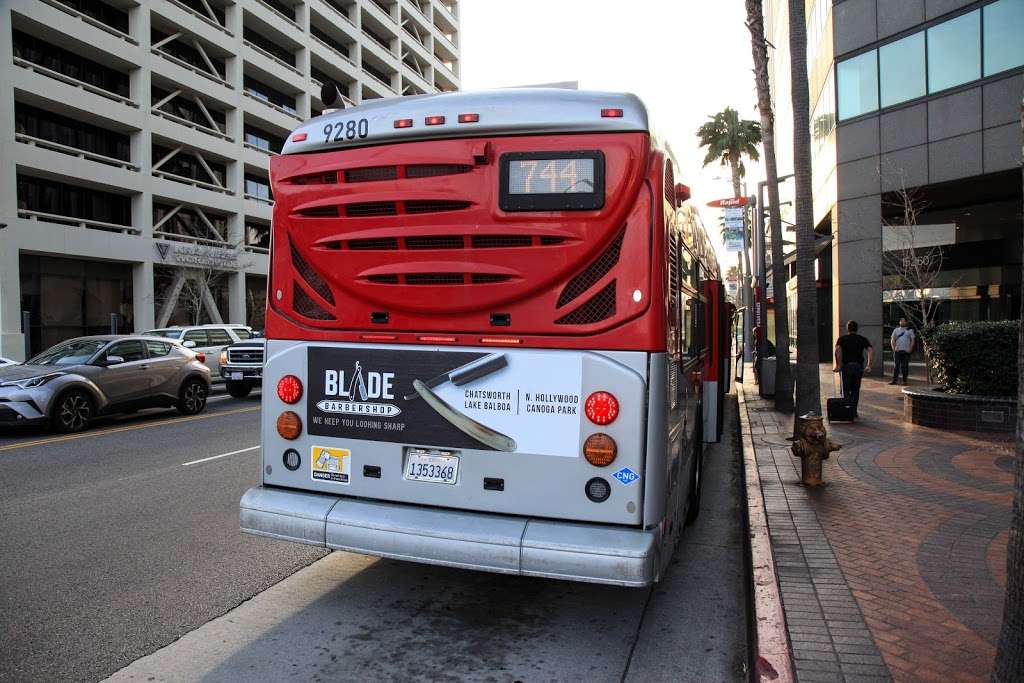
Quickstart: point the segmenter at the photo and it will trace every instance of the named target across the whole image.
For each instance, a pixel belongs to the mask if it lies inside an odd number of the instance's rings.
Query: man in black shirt
[[[853,404],[855,418],[859,399],[859,394],[862,377],[865,372],[870,372],[873,358],[873,348],[871,342],[865,337],[857,333],[858,325],[856,321],[850,320],[846,327],[848,334],[838,337],[835,348],[833,372],[841,372],[843,393]],[[865,351],[867,355],[866,364],[864,359]]]

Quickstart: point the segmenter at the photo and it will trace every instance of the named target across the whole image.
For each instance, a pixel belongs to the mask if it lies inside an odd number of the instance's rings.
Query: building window
[[[266,201],[273,201],[273,197],[270,188],[269,181],[256,176],[245,174],[245,194]]]
[[[349,58],[351,57],[349,46],[343,44],[315,25],[310,24],[310,33],[315,37],[319,39],[335,50]]]
[[[15,29],[13,32],[13,57],[20,58],[68,77],[126,98],[129,97],[129,79],[128,75],[56,46]]]
[[[286,17],[291,21],[295,21],[295,8],[277,0],[264,0],[264,2]]]
[[[266,37],[247,27],[243,27],[243,37],[250,42],[281,60],[294,67],[296,63],[295,56],[292,52],[288,50]]]
[[[61,3],[73,9],[125,34],[129,33],[128,13],[120,9],[111,6],[97,0],[60,0]]]
[[[159,110],[210,130],[211,126],[210,121],[200,108],[197,102],[182,95],[178,95],[160,106]],[[214,122],[219,126],[220,132],[224,131],[226,127],[226,116],[223,112],[208,106],[206,108]],[[152,86],[151,92],[153,104],[159,102],[172,93],[157,86]]]
[[[984,73],[986,77],[1003,71],[1024,65],[1024,0],[999,0],[983,8],[984,16],[983,20],[984,30]]]
[[[927,29],[928,39],[928,93],[935,93],[980,78],[981,73],[980,18],[981,12],[977,10]]]
[[[131,226],[131,197],[89,188],[84,188],[54,181],[18,175],[17,180],[17,193],[18,209],[125,226]]]
[[[245,142],[256,148],[275,153],[280,153],[283,147],[284,142],[284,138],[274,135],[249,124],[245,124]]]
[[[246,233],[246,245],[264,248],[269,248],[270,236],[270,225],[254,221],[246,221],[245,225]]]
[[[178,59],[205,73],[211,73],[210,67],[197,49],[184,43],[178,37],[161,45],[158,50]],[[204,50],[215,70],[212,74],[221,79],[225,73],[225,62],[211,54],[209,50]],[[170,35],[154,28],[151,31],[151,40],[154,44],[166,39]]]
[[[926,92],[925,36],[923,31],[894,42],[879,47],[880,105],[884,107],[924,96]]]
[[[183,151],[177,151],[156,170],[160,172],[171,174],[206,183],[216,183],[223,187],[225,184],[226,168],[224,164],[204,159],[207,165],[213,173],[216,180],[212,179],[200,163],[194,153]],[[152,147],[152,156],[153,160],[159,160],[171,153],[171,149],[155,143]]]
[[[177,0],[188,7],[203,17],[209,18],[209,11],[212,11],[218,23],[222,26],[226,26],[225,14],[222,8],[212,3],[206,3],[199,0]]]
[[[838,85],[838,106],[840,119],[846,119],[878,109],[877,52],[873,50],[839,63],[837,71]]]
[[[30,106],[21,102],[15,102],[15,118],[16,132],[22,134],[100,155],[124,161],[130,161],[130,139],[128,135],[103,129],[99,127]]]
[[[164,234],[179,235],[186,238],[200,238],[223,242],[227,234],[227,216],[206,210],[201,210],[205,220],[199,214],[197,210],[186,207],[179,207],[175,210],[176,206],[153,202],[153,222],[156,232]]]
[[[297,113],[294,96],[289,96],[247,75],[244,78],[244,90],[259,99],[263,100],[278,106],[293,114]]]

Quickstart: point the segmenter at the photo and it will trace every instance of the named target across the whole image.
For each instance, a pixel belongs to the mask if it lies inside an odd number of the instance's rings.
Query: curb
[[[755,643],[753,680],[790,683],[795,681],[790,644],[771,544],[766,514],[743,388],[741,384],[737,383],[738,411],[745,477],[747,520],[752,586],[752,605]]]

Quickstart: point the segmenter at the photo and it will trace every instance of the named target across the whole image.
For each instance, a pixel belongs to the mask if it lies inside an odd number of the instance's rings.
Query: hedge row
[[[938,384],[947,391],[955,393],[989,396],[1018,396],[1018,372],[1017,365],[1020,328],[1019,320],[993,322],[952,322],[939,325],[923,331],[922,338]]]

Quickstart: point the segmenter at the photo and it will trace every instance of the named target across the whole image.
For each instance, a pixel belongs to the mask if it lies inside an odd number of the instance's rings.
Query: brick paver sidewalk
[[[759,398],[748,369],[744,390],[747,425],[754,443],[798,681],[879,679],[942,681],[988,681],[1000,625],[1005,579],[1006,546],[1013,488],[1011,439],[924,428],[904,423],[900,388],[879,379],[865,379],[857,423],[829,425],[830,437],[844,445],[824,466],[828,487],[811,491],[799,485],[799,462],[788,450],[793,418],[776,413],[768,400]],[[822,402],[832,389],[830,368],[822,367]]]

